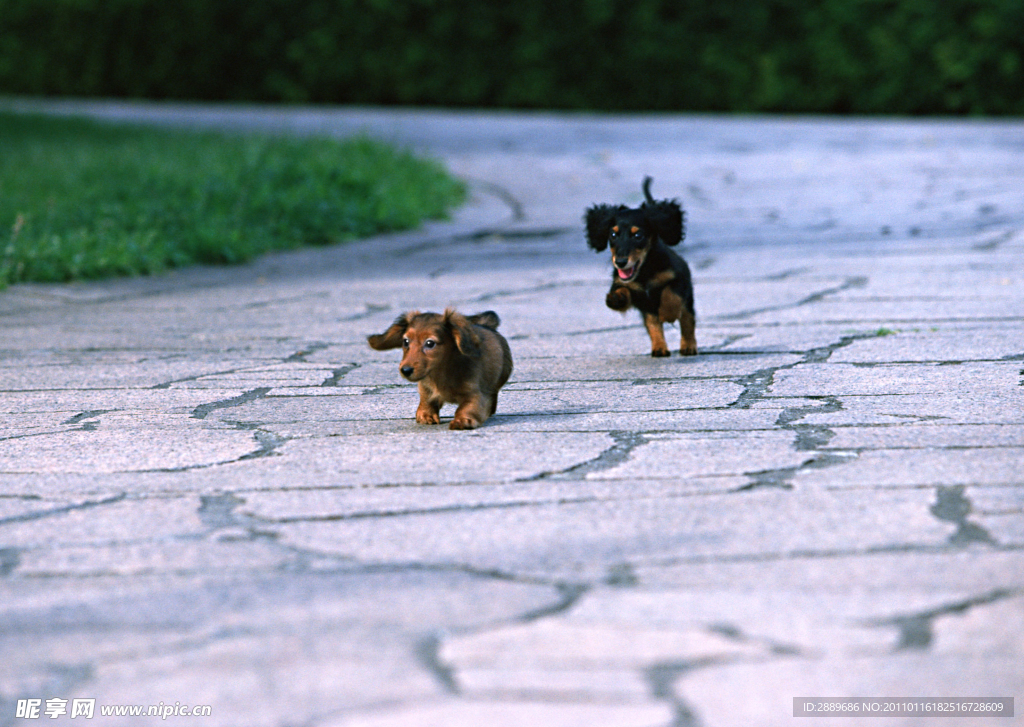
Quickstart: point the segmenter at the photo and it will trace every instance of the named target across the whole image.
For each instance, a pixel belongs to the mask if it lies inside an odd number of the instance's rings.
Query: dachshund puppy
[[[496,331],[500,321],[497,314],[490,311],[467,317],[448,307],[443,314],[414,311],[399,316],[384,333],[367,337],[369,345],[377,351],[403,347],[400,372],[408,381],[418,382],[420,402],[416,412],[416,422],[423,424],[439,424],[439,410],[444,403],[456,403],[458,407],[449,426],[453,430],[472,429],[478,427],[496,411],[498,390],[507,382],[514,366],[507,340]]]
[[[606,297],[606,306],[623,313],[634,307],[640,311],[652,344],[652,356],[670,356],[663,330],[663,324],[679,321],[681,330],[680,354],[696,355],[694,302],[690,270],[686,262],[669,248],[680,243],[685,236],[684,213],[676,200],[655,201],[650,194],[651,177],[645,177],[642,187],[646,200],[638,209],[624,206],[596,205],[588,209],[585,216],[587,243],[598,253],[610,247],[614,269],[612,285]]]

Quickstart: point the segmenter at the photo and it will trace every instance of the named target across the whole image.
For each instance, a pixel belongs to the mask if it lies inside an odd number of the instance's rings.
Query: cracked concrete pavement
[[[203,725],[343,727],[519,726],[677,727],[792,724],[794,697],[1017,697],[1024,692],[1024,122],[669,116],[606,117],[365,109],[290,109],[7,100],[5,106],[176,124],[338,135],[362,130],[438,156],[471,184],[472,200],[452,221],[334,248],[271,255],[243,268],[194,268],[155,278],[63,285],[18,285],[0,293],[0,652],[0,726],[33,723],[15,717],[18,699],[95,698],[98,704],[210,704]],[[653,360],[641,322],[604,308],[610,263],[584,245],[580,217],[591,202],[638,202],[645,173],[657,197],[679,197],[689,213],[684,253],[694,272],[700,355]],[[404,311],[453,305],[468,313],[496,309],[516,362],[494,418],[472,433],[415,425],[416,387],[401,381],[395,352],[373,352],[364,341]],[[1016,719],[873,719],[871,725],[1018,724]],[[155,724],[162,720],[121,717],[110,724]]]

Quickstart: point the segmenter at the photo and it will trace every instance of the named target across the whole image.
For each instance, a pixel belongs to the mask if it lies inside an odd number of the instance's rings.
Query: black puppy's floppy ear
[[[443,320],[445,326],[450,332],[459,351],[464,355],[475,358],[481,355],[480,347],[482,342],[478,333],[471,322],[464,316],[451,308],[446,308]]]
[[[416,312],[400,315],[389,328],[384,333],[368,336],[367,340],[370,347],[376,350],[387,350],[402,347],[404,335],[409,325],[409,320],[417,314]]]
[[[605,250],[608,244],[608,237],[614,216],[622,208],[602,204],[590,207],[586,212],[585,217],[587,243],[593,249],[598,252]]]
[[[661,241],[666,245],[674,246],[680,243],[685,237],[685,214],[678,202],[674,200],[663,200],[650,203],[644,203],[643,208],[647,214],[647,219],[656,230]]]

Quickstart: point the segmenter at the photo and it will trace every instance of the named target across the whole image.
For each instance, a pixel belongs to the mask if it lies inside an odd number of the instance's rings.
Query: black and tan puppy
[[[463,316],[450,307],[442,314],[413,311],[399,316],[384,333],[367,337],[369,345],[377,351],[403,347],[400,372],[408,381],[418,382],[420,402],[416,412],[416,421],[422,424],[440,424],[439,411],[444,403],[456,403],[457,407],[449,428],[455,430],[477,428],[496,411],[498,390],[507,382],[513,367],[510,349],[504,337],[496,331],[501,320],[495,312],[489,311],[471,316]]]
[[[640,311],[652,344],[652,356],[669,356],[670,352],[663,333],[663,324],[679,321],[681,332],[680,354],[696,355],[694,299],[690,271],[686,262],[670,248],[680,243],[685,236],[684,213],[676,200],[654,200],[650,193],[651,177],[645,177],[642,186],[646,201],[637,209],[625,206],[595,205],[588,209],[585,216],[587,240],[590,247],[599,252],[610,247],[614,268],[612,286],[606,297],[606,306],[623,313],[634,307]]]

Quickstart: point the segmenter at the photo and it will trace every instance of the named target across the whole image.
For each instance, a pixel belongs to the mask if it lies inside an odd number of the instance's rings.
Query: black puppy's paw
[[[610,309],[622,312],[626,311],[631,307],[632,303],[629,289],[624,287],[613,287],[606,296],[606,304]]]

